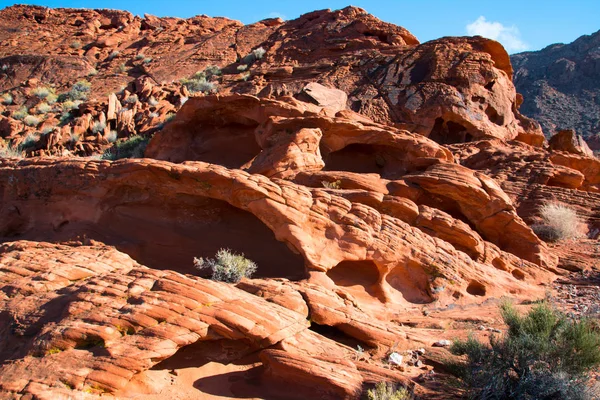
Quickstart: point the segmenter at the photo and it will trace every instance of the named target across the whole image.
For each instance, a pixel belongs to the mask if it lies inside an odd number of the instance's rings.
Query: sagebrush
[[[586,226],[582,219],[577,214],[575,210],[563,204],[554,202],[550,202],[543,205],[540,209],[540,215],[542,219],[543,223],[533,225],[532,228],[537,235],[544,240],[551,241],[577,238],[583,236],[586,230]]]
[[[502,317],[509,330],[503,337],[492,336],[489,345],[480,342],[471,336],[466,340],[456,340],[450,349],[453,354],[464,356],[464,361],[450,364],[467,388],[472,399],[593,399],[588,388],[588,372],[600,366],[600,334],[596,325],[590,320],[571,320],[563,313],[545,303],[533,307],[525,316],[520,315],[511,304],[504,304],[501,308]]]
[[[194,266],[200,270],[210,270],[212,274],[211,279],[224,282],[235,283],[239,282],[244,277],[249,278],[256,272],[257,266],[254,262],[244,257],[244,254],[237,254],[228,249],[220,249],[216,254],[215,259],[194,258]]]
[[[370,400],[408,400],[412,398],[410,391],[403,387],[397,388],[393,383],[387,382],[378,382],[374,388],[367,391],[367,398]]]

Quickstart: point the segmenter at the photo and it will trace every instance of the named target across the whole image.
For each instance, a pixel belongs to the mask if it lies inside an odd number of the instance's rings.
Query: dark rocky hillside
[[[583,36],[569,44],[554,44],[536,52],[526,52],[512,55],[511,59],[514,69],[514,83],[519,93],[523,94],[524,101],[521,107],[522,113],[540,122],[547,137],[561,128],[573,128],[586,139],[592,148],[600,150],[600,31],[590,35]]]

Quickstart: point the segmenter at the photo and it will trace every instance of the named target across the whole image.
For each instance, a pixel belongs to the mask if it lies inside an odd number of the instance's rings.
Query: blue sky
[[[275,16],[280,16],[285,19],[293,19],[304,13],[324,8],[339,9],[350,4],[361,7],[381,19],[407,28],[422,42],[445,36],[460,36],[470,34],[479,34],[501,41],[510,53],[528,50],[537,50],[554,43],[569,43],[584,34],[589,34],[600,30],[600,0],[575,0],[568,2],[564,0],[502,0],[415,0],[411,1],[399,0],[366,1],[360,0],[319,0],[285,1],[263,0],[259,1],[219,0],[177,1],[153,0],[138,1],[94,0],[46,0],[33,1],[21,0],[20,4],[34,4],[52,7],[72,7],[125,9],[139,15],[147,13],[159,16],[188,17],[201,14],[212,16],[223,16],[249,23]],[[12,1],[0,0],[0,9],[16,3]]]

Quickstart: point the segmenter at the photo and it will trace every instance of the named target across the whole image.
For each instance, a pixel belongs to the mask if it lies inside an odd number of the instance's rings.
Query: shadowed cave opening
[[[341,149],[330,153],[324,157],[325,166],[322,171],[344,171],[356,173],[374,173],[386,178],[395,178],[403,175],[408,171],[404,165],[404,157],[396,151],[388,146],[365,144],[351,144]],[[321,149],[322,154],[328,154],[325,150]]]
[[[193,257],[213,258],[219,249],[228,248],[237,253],[242,253],[257,264],[258,269],[254,277],[280,277],[296,280],[304,278],[306,274],[303,256],[295,253],[284,243],[277,240],[273,232],[261,221],[251,213],[232,206],[227,202],[205,197],[177,194],[168,198],[150,195],[145,189],[129,187],[119,187],[97,205],[88,200],[78,204],[72,201],[58,203],[65,209],[36,209],[34,224],[18,224],[22,229],[8,239],[5,232],[0,232],[0,240],[28,240],[57,242],[84,238],[96,240],[114,246],[142,264],[155,269],[168,269],[183,273],[205,276],[193,266]],[[74,209],[83,210],[76,216],[72,215]],[[71,215],[65,219],[59,219],[61,215]],[[95,215],[88,210],[96,208]]]
[[[447,144],[464,143],[473,141],[473,136],[468,133],[468,129],[461,124],[451,121],[446,121],[440,117],[435,120],[434,126],[428,137],[436,142],[440,144]]]

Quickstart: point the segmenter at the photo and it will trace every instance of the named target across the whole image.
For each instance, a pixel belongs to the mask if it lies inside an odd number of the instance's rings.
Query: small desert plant
[[[158,118],[159,116],[159,114],[155,112],[153,112],[149,114],[149,117],[152,118]]]
[[[564,314],[545,303],[541,303],[533,308],[524,316],[519,315],[512,305],[506,304],[501,305],[502,318],[508,326],[507,334],[503,337],[492,337],[489,345],[483,344],[471,336],[466,340],[456,340],[450,349],[453,354],[465,356],[464,361],[451,364],[456,373],[468,387],[471,398],[486,399],[586,399],[587,373],[600,365],[600,334],[595,325],[589,320],[570,320]]]
[[[92,123],[91,127],[91,131],[95,134],[99,133],[104,131],[106,127],[106,123],[100,121],[96,121]]]
[[[36,88],[32,90],[32,94],[36,96],[41,99],[46,99],[49,95],[54,93],[54,90],[50,88],[46,87],[36,87]]]
[[[21,150],[25,150],[29,148],[34,147],[37,142],[38,142],[40,138],[39,134],[29,133],[24,139],[21,144],[20,147]]]
[[[85,80],[81,80],[76,83],[71,87],[70,91],[59,96],[59,101],[63,102],[69,100],[73,101],[82,100],[80,101],[86,100],[91,90],[91,84]]]
[[[387,382],[378,382],[373,389],[369,389],[367,392],[367,398],[370,400],[410,400],[412,397],[410,392],[406,388],[402,387],[398,389],[393,383]]]
[[[2,71],[7,71],[9,69],[9,65],[7,64],[3,64],[1,68]]]
[[[323,186],[324,187],[330,189],[341,189],[341,181],[339,180],[337,180],[333,182],[323,181],[321,182]]]
[[[89,71],[88,75],[91,76],[96,76],[98,74],[98,70],[94,68],[93,69]]]
[[[23,152],[21,148],[19,147],[15,147],[7,145],[3,146],[0,146],[0,158],[23,158]]]
[[[109,143],[113,143],[117,140],[118,136],[118,135],[117,131],[113,130],[111,130],[106,136],[106,138]]]
[[[582,236],[586,228],[585,224],[573,209],[565,205],[555,202],[551,202],[543,205],[540,209],[540,214],[544,223],[532,225],[532,228],[539,237],[545,240],[551,241],[576,238]]]
[[[138,60],[143,60],[145,57],[146,56],[142,53],[140,53],[136,55],[135,59]]]
[[[65,111],[70,111],[78,108],[81,103],[81,101],[71,101],[69,100],[62,103],[62,110]]]
[[[138,96],[135,94],[131,94],[133,95],[128,96],[125,100],[126,103],[133,104],[138,102]]]
[[[45,114],[53,110],[53,107],[48,104],[44,102],[39,104],[38,103],[37,110],[38,114]]]
[[[153,107],[159,104],[159,103],[154,97],[150,97],[148,100],[148,104]]]
[[[232,252],[228,249],[220,249],[216,254],[215,258],[213,259],[194,258],[194,266],[200,270],[210,269],[212,273],[211,279],[224,282],[235,283],[239,282],[244,277],[249,278],[256,272],[257,266],[254,262],[244,257],[244,254],[239,255]]]
[[[12,117],[15,119],[20,120],[24,120],[25,117],[29,116],[29,113],[27,108],[25,107],[21,107],[20,109],[14,112],[13,111]]]
[[[71,132],[69,141],[73,144],[77,143],[80,139],[80,135],[77,133],[72,133]]]
[[[76,49],[80,49],[82,47],[82,43],[79,41],[73,41],[70,45],[71,48]]]
[[[165,117],[165,122],[169,122],[173,120],[176,116],[176,114],[174,113],[168,113]]]
[[[244,64],[242,64],[237,66],[237,70],[241,72],[246,71],[248,67],[248,65]]]
[[[243,64],[250,64],[256,61],[257,60],[262,59],[266,51],[264,48],[260,47],[256,49],[255,49],[249,54],[242,59]]]
[[[111,60],[118,56],[121,53],[117,50],[114,50],[109,54],[108,59]]]
[[[120,64],[117,69],[119,73],[125,73],[126,71],[126,65],[123,63],[124,64]]]
[[[213,76],[220,76],[222,73],[221,69],[217,66],[216,66],[212,65],[214,66],[209,66],[204,70],[204,74],[207,79],[211,78]]]
[[[144,64],[148,64],[153,61],[152,60],[152,59],[153,58],[147,57],[143,59],[142,62]]]
[[[103,155],[103,159],[114,160],[126,158],[143,158],[146,147],[150,139],[149,137],[145,137],[138,135],[134,135],[126,139],[120,141],[116,141],[113,147],[105,151]]]
[[[27,116],[23,118],[23,122],[27,125],[33,127],[34,127],[38,126],[41,121],[40,118],[37,117],[32,115],[27,115]]]
[[[200,92],[206,93],[212,91],[216,89],[216,84],[208,81],[204,78],[200,78],[200,79],[191,77],[193,78],[187,79],[183,79],[181,82],[192,94]]]
[[[14,100],[12,95],[9,93],[4,93],[1,97],[3,104],[7,105],[11,105],[12,104]]]
[[[49,104],[54,104],[56,103],[58,99],[58,95],[57,95],[54,93],[50,93],[45,99],[46,103]]]
[[[57,129],[56,126],[47,126],[42,130],[42,134],[46,135],[56,130]]]

